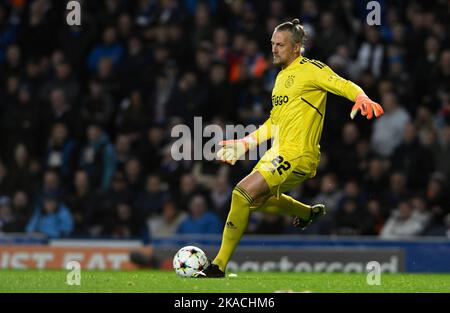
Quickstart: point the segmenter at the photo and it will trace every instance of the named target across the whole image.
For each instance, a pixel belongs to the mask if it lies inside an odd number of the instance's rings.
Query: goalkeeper
[[[275,28],[271,40],[274,65],[282,68],[276,78],[272,94],[272,108],[270,116],[262,126],[245,138],[220,142],[222,146],[216,155],[220,160],[232,165],[250,149],[273,137],[273,146],[263,156],[250,174],[240,181],[233,191],[230,211],[225,225],[220,249],[216,257],[204,271],[197,273],[197,277],[215,278],[224,277],[226,267],[235,249],[246,229],[251,210],[294,215],[294,226],[305,228],[316,218],[327,213],[323,204],[309,206],[294,199],[284,193],[315,175],[320,156],[320,141],[324,120],[327,91],[343,97],[355,103],[349,116],[353,119],[359,112],[368,119],[381,116],[384,112],[381,106],[369,99],[361,88],[352,82],[341,78],[322,62],[305,58],[301,54],[305,39],[305,31],[296,18],[291,22],[285,22]]]

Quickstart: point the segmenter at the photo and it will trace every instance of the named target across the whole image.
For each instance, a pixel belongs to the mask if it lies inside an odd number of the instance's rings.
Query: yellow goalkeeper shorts
[[[283,193],[292,189],[302,183],[306,180],[315,176],[319,159],[308,156],[297,156],[292,150],[279,148],[277,149],[273,147],[266,152],[254,168],[252,172],[258,171],[263,176],[269,187],[271,194],[278,196]]]

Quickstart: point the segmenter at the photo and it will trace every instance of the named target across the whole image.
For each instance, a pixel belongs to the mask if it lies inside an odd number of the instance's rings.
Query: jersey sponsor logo
[[[272,105],[274,106],[278,106],[287,103],[289,101],[289,97],[286,95],[282,95],[278,96],[276,95],[272,95]]]
[[[293,85],[294,81],[295,75],[289,75],[287,81],[286,79],[285,86],[286,88],[290,88]]]

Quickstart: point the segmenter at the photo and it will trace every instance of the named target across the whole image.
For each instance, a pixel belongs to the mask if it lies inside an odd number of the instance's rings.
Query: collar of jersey
[[[285,68],[282,70],[284,71],[288,69],[295,64],[296,64],[301,61],[303,57],[302,56],[301,54],[299,57],[298,57]]]

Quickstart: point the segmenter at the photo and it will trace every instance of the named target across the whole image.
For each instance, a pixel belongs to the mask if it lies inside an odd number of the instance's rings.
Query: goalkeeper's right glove
[[[250,149],[252,149],[257,146],[256,140],[250,135],[241,139],[235,140],[228,140],[219,142],[219,145],[223,145],[222,146],[217,153],[217,158],[221,161],[229,164],[234,165],[238,159],[239,159]]]
[[[372,118],[374,114],[376,118],[384,114],[384,111],[380,104],[377,103],[368,98],[364,93],[361,93],[356,96],[354,107],[353,105],[350,116],[352,120],[357,115],[358,111],[361,111],[361,115],[366,116],[367,119],[372,119]]]

